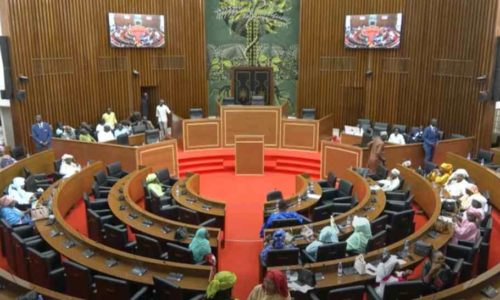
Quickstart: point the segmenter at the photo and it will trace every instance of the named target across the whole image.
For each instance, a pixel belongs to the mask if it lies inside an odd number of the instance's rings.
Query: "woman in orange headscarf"
[[[287,279],[285,275],[282,271],[276,270],[268,270],[262,284],[255,286],[248,298],[248,300],[290,300],[291,298],[288,290],[288,286]]]

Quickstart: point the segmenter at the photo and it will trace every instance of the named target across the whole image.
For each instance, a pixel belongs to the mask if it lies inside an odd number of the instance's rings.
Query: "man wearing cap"
[[[381,188],[384,192],[389,191],[393,191],[399,188],[400,184],[400,180],[399,175],[400,175],[400,171],[395,168],[393,168],[390,172],[388,177],[386,179],[380,180],[379,179],[378,183],[381,187]]]
[[[61,158],[62,162],[59,171],[59,173],[63,175],[63,178],[67,178],[81,171],[81,167],[79,164],[75,163],[74,158],[72,155],[68,154],[64,154]]]
[[[0,218],[4,219],[9,225],[26,224],[31,222],[30,215],[23,212],[16,208],[15,209],[16,201],[11,197],[7,195],[0,198]]]

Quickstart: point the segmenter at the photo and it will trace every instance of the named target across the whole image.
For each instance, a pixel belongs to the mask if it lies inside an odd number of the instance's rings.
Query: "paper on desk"
[[[373,191],[377,191],[381,189],[382,188],[378,185],[372,185],[371,187],[370,185],[370,190]]]
[[[295,282],[289,282],[288,285],[289,289],[290,289],[293,291],[298,291],[304,294],[308,292],[309,290],[313,290],[314,288],[308,285],[300,285]]]
[[[319,200],[321,197],[321,195],[315,194],[310,194],[306,195],[309,196],[307,197],[315,200]]]

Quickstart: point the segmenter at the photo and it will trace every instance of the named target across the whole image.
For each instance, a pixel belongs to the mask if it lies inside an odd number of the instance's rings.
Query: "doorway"
[[[156,123],[156,105],[157,105],[159,101],[157,93],[157,87],[155,86],[143,86],[139,89],[141,90],[139,100],[140,98],[140,109],[142,116],[146,115],[148,119],[149,120],[150,120],[154,123]],[[148,93],[148,99],[147,103],[143,103],[143,97],[144,93]]]

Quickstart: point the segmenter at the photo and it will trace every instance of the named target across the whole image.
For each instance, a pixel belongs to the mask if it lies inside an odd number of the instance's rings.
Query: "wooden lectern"
[[[235,138],[235,175],[264,175],[264,136],[260,135],[236,135]]]

